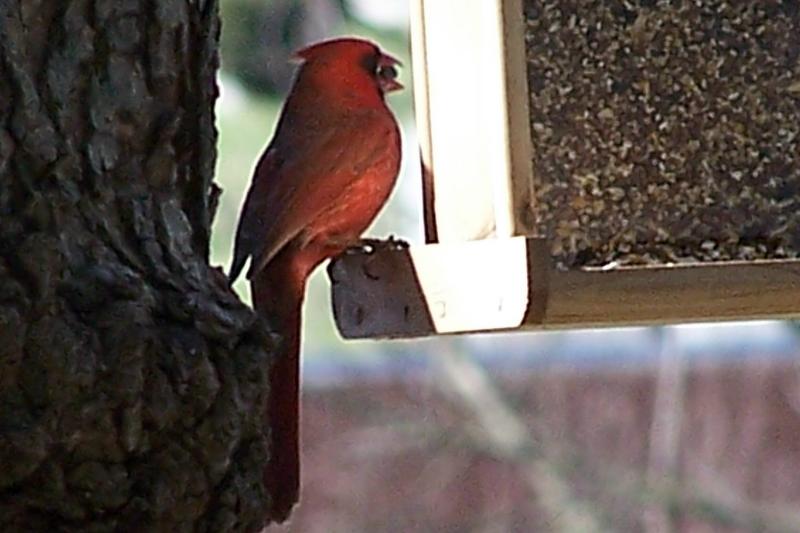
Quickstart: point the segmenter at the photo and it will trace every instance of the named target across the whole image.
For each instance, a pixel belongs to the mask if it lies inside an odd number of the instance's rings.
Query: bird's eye
[[[389,81],[394,80],[398,77],[398,73],[395,67],[390,65],[378,67],[377,75],[379,79]]]

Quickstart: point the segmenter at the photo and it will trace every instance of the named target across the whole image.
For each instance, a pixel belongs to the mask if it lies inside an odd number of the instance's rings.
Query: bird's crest
[[[346,50],[362,50],[374,52],[378,50],[378,46],[367,40],[354,37],[343,37],[323,41],[312,44],[295,51],[290,58],[294,62],[305,62],[319,56],[324,55],[335,50],[339,51]]]

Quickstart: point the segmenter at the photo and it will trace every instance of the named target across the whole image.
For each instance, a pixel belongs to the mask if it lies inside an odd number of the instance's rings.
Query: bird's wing
[[[306,135],[303,143],[285,158],[270,187],[273,193],[267,196],[268,202],[264,210],[269,219],[266,223],[258,251],[254,253],[249,278],[261,269],[289,242],[296,237],[314,220],[331,208],[348,188],[385,156],[388,150],[387,143],[392,137],[394,122],[389,114],[379,114],[373,110],[365,110],[358,113],[351,113],[333,126]]]
[[[234,256],[228,277],[231,284],[238,278],[248,258],[252,256],[258,247],[261,236],[263,232],[258,230],[266,223],[262,220],[265,212],[265,206],[275,202],[267,199],[271,192],[269,176],[276,175],[280,167],[280,163],[273,148],[269,146],[262,155],[255,169],[251,185],[246,196],[240,217],[235,237]]]
[[[372,110],[364,110],[341,117],[333,123],[295,134],[278,132],[275,142],[267,151],[257,167],[237,233],[237,250],[231,272],[233,278],[239,273],[248,256],[253,256],[248,278],[256,274],[288,243],[302,232],[308,224],[334,205],[342,193],[387,153],[387,140],[391,139],[396,127],[392,116]]]

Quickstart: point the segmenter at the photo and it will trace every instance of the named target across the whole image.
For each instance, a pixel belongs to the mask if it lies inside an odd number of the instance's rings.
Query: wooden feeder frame
[[[415,106],[423,175],[426,245],[407,249],[381,248],[368,253],[348,253],[329,266],[336,323],[345,338],[403,337],[480,331],[633,325],[771,318],[800,317],[800,260],[730,261],[681,265],[581,268],[561,272],[553,266],[546,240],[532,237],[532,151],[522,0],[467,0],[459,2],[412,0],[412,52]]]

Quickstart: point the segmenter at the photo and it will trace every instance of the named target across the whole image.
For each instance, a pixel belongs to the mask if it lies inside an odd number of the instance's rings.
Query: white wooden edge
[[[425,303],[437,333],[445,333],[513,328],[521,326],[528,304],[528,273],[526,255],[526,244],[524,238],[486,240],[465,245],[457,243],[415,247],[409,249],[420,287],[425,297]]]

